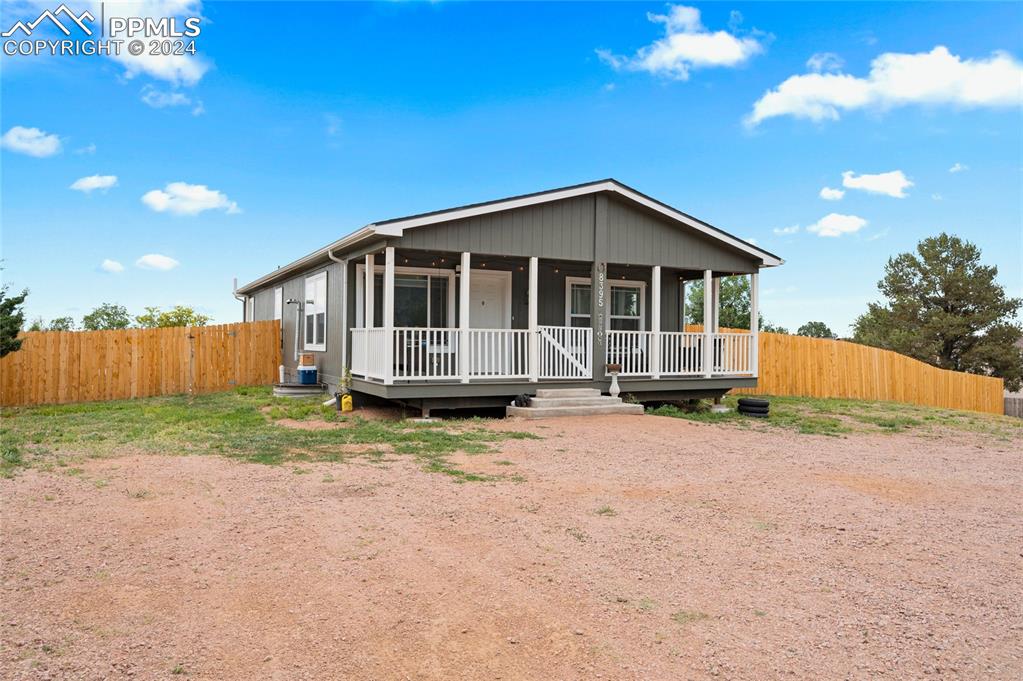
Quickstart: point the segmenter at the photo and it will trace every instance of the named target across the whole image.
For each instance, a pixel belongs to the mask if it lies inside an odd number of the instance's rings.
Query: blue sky
[[[716,3],[674,8],[662,3],[259,3],[169,1],[133,3],[147,13],[157,5],[204,16],[197,60],[136,62],[97,57],[2,57],[0,130],[4,135],[0,184],[4,281],[30,288],[28,316],[80,316],[102,301],[122,303],[136,314],[146,305],[189,304],[223,322],[240,319],[241,308],[231,295],[232,276],[245,283],[371,221],[611,176],[784,257],[787,264],[762,275],[762,309],[769,320],[793,328],[814,318],[842,333],[872,299],[886,259],[945,229],[977,243],[1012,295],[1021,295],[1023,130],[1020,108],[1023,8],[1020,4],[886,3],[823,4]],[[39,3],[3,3],[2,27],[37,16]],[[837,201],[820,198],[825,187],[845,193]],[[123,272],[103,271],[105,259],[121,264]],[[93,4],[68,2],[76,11]]]

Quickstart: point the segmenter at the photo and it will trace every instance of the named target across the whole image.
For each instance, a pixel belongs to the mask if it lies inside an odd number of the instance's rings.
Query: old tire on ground
[[[744,411],[740,410],[739,413],[743,415],[748,417],[759,418],[768,418],[770,413],[764,412],[756,412]]]
[[[750,407],[760,407],[765,408],[769,407],[769,401],[764,399],[756,398],[742,397],[738,399],[738,403],[741,407],[745,406]]]
[[[765,407],[756,407],[740,406],[738,409],[739,413],[748,414],[763,414],[765,415],[769,413],[769,408]]]

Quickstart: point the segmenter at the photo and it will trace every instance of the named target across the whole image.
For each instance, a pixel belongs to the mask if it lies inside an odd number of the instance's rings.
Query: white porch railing
[[[655,366],[651,352],[653,332],[613,330],[607,332],[605,363],[621,365],[620,376],[653,376],[658,368],[660,377],[706,376],[704,364],[705,335],[698,332],[661,332],[659,366]],[[460,381],[461,331],[456,328],[394,328],[393,381]],[[529,331],[524,329],[469,329],[467,346],[469,379],[529,379]],[[590,379],[593,375],[592,332],[588,327],[539,326],[538,331],[538,379]],[[755,336],[748,333],[711,333],[713,356],[712,375],[740,375],[753,373],[752,350]],[[384,328],[377,327],[372,329],[352,328],[351,369],[353,374],[374,379],[385,379],[387,364]]]
[[[592,330],[588,327],[539,326],[539,379],[590,379],[592,375]]]
[[[394,337],[394,366],[393,379],[398,380],[451,380],[460,378],[458,357],[459,349],[459,335],[457,329],[443,328],[421,328],[403,327],[393,329]]]
[[[498,379],[529,378],[528,352],[528,330],[516,329],[469,329],[469,377]]]
[[[661,332],[661,376],[676,376],[699,375],[703,374],[703,334],[690,332]]]
[[[651,331],[612,330],[607,332],[606,357],[606,364],[616,364],[621,366],[619,374],[623,376],[650,375],[652,371],[650,362]]]
[[[653,366],[651,349],[653,333],[649,331],[612,330],[607,333],[606,360],[608,364],[617,364],[621,366],[620,376],[651,376],[659,372],[660,377],[704,375],[704,348],[705,338],[702,333],[686,332],[660,332],[660,367]],[[752,374],[752,346],[754,335],[747,333],[729,333],[711,333],[711,345],[713,349],[713,375]]]
[[[712,333],[714,354],[713,374],[752,374],[752,363],[751,352],[754,335],[749,333]]]
[[[352,328],[352,337],[351,369],[353,374],[361,375],[367,378],[384,378],[386,363],[384,341],[384,328]]]

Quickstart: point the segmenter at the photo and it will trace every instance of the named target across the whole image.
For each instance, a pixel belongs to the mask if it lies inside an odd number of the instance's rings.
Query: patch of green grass
[[[595,514],[602,516],[615,516],[616,512],[614,508],[608,505],[604,505],[595,510]]]
[[[172,668],[171,673],[173,675],[183,675],[187,674],[185,667],[179,663]]]
[[[586,542],[588,538],[585,532],[576,528],[567,528],[565,531],[568,535],[580,542]]]
[[[680,610],[672,615],[671,618],[677,623],[681,625],[685,625],[708,618],[709,616],[705,613],[699,611],[685,610]]]
[[[530,433],[490,431],[480,419],[421,424],[399,421],[368,421],[357,416],[340,417],[333,409],[322,409],[318,399],[300,400],[273,397],[269,388],[240,388],[230,392],[196,396],[172,396],[137,400],[3,409],[3,475],[23,466],[53,464],[51,456],[25,456],[35,451],[20,445],[33,441],[59,451],[62,463],[68,456],[101,456],[129,448],[151,453],[182,454],[217,454],[256,463],[271,464],[304,461],[343,461],[357,456],[380,462],[387,451],[419,459],[425,470],[446,474],[460,482],[492,480],[497,478],[464,472],[446,458],[456,452],[475,454],[492,451],[492,446],[504,440],[534,438]],[[273,422],[282,418],[299,419],[321,418],[338,422],[340,427],[324,429],[298,429],[279,426]],[[82,469],[68,468],[67,474],[80,475]]]
[[[731,410],[724,413],[712,413],[707,402],[691,404],[666,404],[647,410],[651,414],[708,423],[724,424],[750,428],[757,427],[780,428],[804,434],[839,436],[851,433],[894,433],[910,431],[933,432],[940,428],[987,434],[1001,440],[1009,441],[1023,437],[1023,420],[997,415],[927,407],[903,403],[823,398],[762,396],[770,402],[770,416],[764,420],[744,416],[737,411],[739,396],[728,395],[722,402]]]
[[[507,466],[515,466],[514,462],[507,460],[499,460],[492,462],[496,465]]]
[[[636,608],[643,612],[649,612],[655,609],[657,605],[656,601],[647,597],[644,597],[639,599],[636,603]]]

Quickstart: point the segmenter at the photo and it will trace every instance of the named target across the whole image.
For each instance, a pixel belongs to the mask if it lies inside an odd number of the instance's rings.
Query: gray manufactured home
[[[550,387],[610,389],[609,366],[618,372],[620,389],[642,401],[719,396],[731,388],[756,386],[758,271],[782,264],[781,258],[610,179],[373,223],[237,289],[247,320],[280,319],[283,330],[283,356],[289,381],[295,379],[299,353],[314,353],[321,380],[334,390],[348,366],[353,376],[353,393],[392,400],[423,409],[507,405],[513,397]],[[750,333],[721,332],[716,319],[720,276],[750,275],[752,297]],[[704,281],[704,308],[708,317],[701,332],[687,332],[682,323],[703,322],[684,317],[685,286],[691,281]]]

